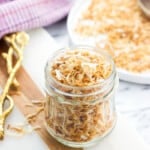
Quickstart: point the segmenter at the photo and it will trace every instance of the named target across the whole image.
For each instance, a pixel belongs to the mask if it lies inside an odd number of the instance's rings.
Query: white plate
[[[74,32],[74,29],[77,23],[77,21],[81,16],[82,13],[87,7],[90,3],[91,0],[87,0],[85,1],[81,0],[77,0],[75,4],[71,10],[68,17],[67,25],[68,31],[70,38],[71,42],[76,45],[94,45],[94,39],[92,38],[86,38],[86,39],[80,36]],[[129,72],[129,71],[117,68],[117,69],[119,76],[120,79],[123,80],[130,82],[142,84],[150,84],[150,72],[144,73],[137,73]],[[105,37],[100,35],[99,38],[105,38]]]

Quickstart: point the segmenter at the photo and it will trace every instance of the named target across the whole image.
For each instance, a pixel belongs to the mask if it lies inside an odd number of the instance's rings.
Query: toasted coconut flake
[[[27,119],[29,123],[34,122],[35,122],[37,117],[44,109],[44,107],[39,107],[35,113],[31,114],[30,113],[27,117]]]
[[[22,136],[26,134],[30,133],[34,130],[33,129],[29,124],[24,123],[22,124],[8,124],[7,127],[6,131],[7,135],[16,136]]]
[[[26,104],[25,107],[33,108],[32,107],[34,106],[31,104]]]
[[[66,54],[60,57],[53,63],[51,71],[51,75],[58,81],[64,84],[74,86],[86,86],[95,84],[101,79],[105,79],[109,77],[111,73],[112,70],[111,69],[112,67],[103,56],[96,54],[98,53],[91,52],[84,50],[76,50],[72,51],[67,51]]]
[[[133,72],[145,72],[150,71],[150,23],[149,19],[145,17],[138,5],[137,0],[123,0],[125,1],[117,0],[91,0],[90,5],[86,8],[78,22],[75,28],[75,32],[81,36],[86,38],[87,37],[94,37],[96,45],[101,48],[100,44],[104,42],[99,39],[99,35],[106,35],[104,51],[105,50],[110,53],[114,60],[118,68],[121,68]]]
[[[42,127],[38,126],[33,127],[27,123],[22,123],[20,124],[8,124],[6,130],[6,134],[10,136],[22,136],[26,134],[32,133],[34,131],[42,129],[40,128]]]

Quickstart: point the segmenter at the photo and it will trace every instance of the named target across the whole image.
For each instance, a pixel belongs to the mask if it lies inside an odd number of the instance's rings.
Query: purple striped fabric
[[[12,0],[0,0],[0,38],[6,34],[19,31],[26,30],[38,27],[49,25],[57,21],[66,16],[70,8],[71,4],[69,1],[70,0]]]
[[[12,1],[13,0],[0,0],[0,4]]]

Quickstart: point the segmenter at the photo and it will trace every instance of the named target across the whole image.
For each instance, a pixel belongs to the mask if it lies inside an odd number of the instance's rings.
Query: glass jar
[[[64,49],[58,50],[49,60],[45,68],[45,77],[46,91],[47,95],[45,109],[45,117],[46,127],[49,133],[57,140],[65,145],[73,147],[87,147],[92,145],[96,143],[101,139],[107,135],[113,128],[116,122],[116,116],[114,96],[115,96],[116,85],[118,84],[118,80],[114,63],[108,54],[101,51],[96,50],[96,48],[87,46],[80,46],[74,47],[69,49],[70,51],[78,49],[79,51],[85,50],[96,53],[96,54],[104,57],[107,63],[111,64],[112,69],[110,74],[108,78],[103,80],[99,81],[99,83],[93,85],[80,87],[76,86],[66,85],[57,81],[51,74],[50,71],[52,69],[52,65],[55,60],[65,54],[68,49]]]

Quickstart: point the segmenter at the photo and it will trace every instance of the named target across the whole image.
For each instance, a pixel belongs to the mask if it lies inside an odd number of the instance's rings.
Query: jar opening
[[[71,94],[78,96],[87,96],[92,95],[95,93],[103,93],[107,88],[108,90],[108,85],[109,87],[111,86],[110,90],[111,90],[115,83],[114,83],[116,76],[116,72],[114,63],[111,57],[105,52],[98,50],[94,47],[88,46],[76,46],[71,48],[61,49],[57,51],[52,55],[48,61],[48,62],[45,69],[45,74],[47,82],[47,87],[48,89],[51,88],[55,89],[58,92],[65,95],[73,95]],[[77,86],[67,85],[62,83],[58,81],[52,76],[50,72],[52,64],[55,59],[61,55],[59,55],[60,53],[62,54],[66,52],[67,51],[71,51],[76,49],[78,49],[82,51],[85,50],[89,50],[87,51],[93,52],[93,51],[101,56],[105,57],[105,58],[109,64],[110,64],[112,68],[109,76],[108,77],[108,78],[100,80],[99,82],[92,85],[84,86],[81,87]],[[83,90],[85,93],[82,92]],[[65,89],[67,90],[62,90]],[[77,90],[78,92],[76,92]],[[81,92],[79,92],[80,90]],[[93,90],[94,89],[96,90]],[[94,91],[91,91],[92,90]]]

